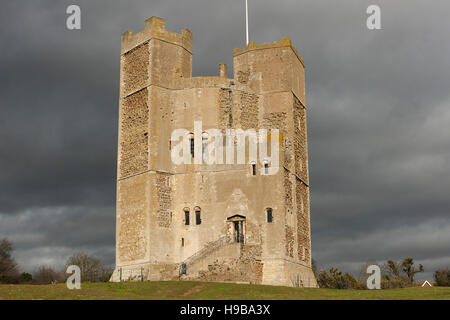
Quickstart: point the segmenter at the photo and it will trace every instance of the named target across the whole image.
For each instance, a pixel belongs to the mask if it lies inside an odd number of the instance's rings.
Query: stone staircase
[[[227,243],[227,236],[222,236],[214,241],[208,243],[200,250],[191,256],[181,263],[186,265],[186,275],[181,275],[181,279],[194,278],[197,276],[199,272],[206,270],[209,264],[222,257],[238,258],[240,254],[240,243]],[[228,251],[224,254],[220,254],[223,250]]]

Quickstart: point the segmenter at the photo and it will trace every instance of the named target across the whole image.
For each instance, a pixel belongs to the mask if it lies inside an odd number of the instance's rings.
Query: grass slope
[[[45,285],[0,285],[0,300],[9,299],[55,299],[59,300],[66,299],[84,300],[101,299],[158,299],[162,300],[191,299],[213,299],[236,300],[241,299],[266,300],[306,300],[329,299],[337,300],[358,299],[399,299],[403,300],[412,299],[428,299],[437,300],[443,299],[450,300],[450,287],[435,287],[427,288],[417,287],[401,289],[379,290],[346,290],[324,289],[295,288],[274,286],[221,283],[193,282],[175,282],[133,282],[111,283],[83,283],[80,290],[68,290],[65,284]]]

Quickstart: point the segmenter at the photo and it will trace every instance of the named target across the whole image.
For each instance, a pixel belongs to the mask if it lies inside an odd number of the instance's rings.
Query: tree
[[[396,262],[397,261],[389,260],[387,262],[388,271],[390,276],[393,277],[398,277],[400,276],[401,268],[401,264]]]
[[[38,268],[33,274],[34,283],[39,284],[50,284],[54,283],[63,282],[64,278],[62,273],[60,272],[55,271],[52,267],[46,265],[42,265],[38,267]]]
[[[406,275],[412,284],[414,282],[414,278],[416,273],[423,272],[424,270],[423,265],[419,264],[419,269],[416,270],[415,266],[414,265],[414,261],[412,258],[408,257],[403,260],[401,264],[402,268],[402,270]]]
[[[5,238],[0,240],[0,282],[7,283],[17,282],[18,272],[17,264],[15,262],[11,254],[13,250],[13,244],[7,239]]]
[[[75,265],[79,267],[81,272],[81,278],[83,282],[87,281],[92,282],[96,282],[101,281],[105,282],[108,281],[112,273],[111,268],[108,267],[101,263],[101,261],[87,254],[83,253],[77,253],[72,256],[67,260],[66,264],[66,268],[71,265]]]
[[[450,269],[444,269],[442,270],[436,270],[434,273],[434,278],[438,286],[450,286]]]
[[[32,275],[29,273],[24,272],[20,274],[19,279],[19,283],[30,283],[33,279]]]
[[[381,268],[382,273],[381,280],[381,288],[386,289],[401,288],[410,287],[412,283],[403,271],[402,262],[396,262],[395,260],[389,259]]]
[[[319,287],[323,288],[342,289],[360,289],[364,287],[349,273],[342,274],[337,268],[333,267],[327,272],[326,270],[322,270],[318,273],[317,280]]]

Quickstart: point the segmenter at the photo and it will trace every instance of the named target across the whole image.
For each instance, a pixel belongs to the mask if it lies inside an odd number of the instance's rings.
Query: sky
[[[426,269],[417,279],[431,279],[434,269],[450,267],[450,22],[450,2],[444,0],[422,1],[353,0],[289,1],[249,0],[249,38],[257,43],[272,42],[289,36],[306,63],[306,83],[311,201],[312,257],[322,269],[337,266],[342,270],[358,274],[360,266],[367,261],[399,260],[411,256]],[[41,265],[62,266],[70,255],[80,251],[92,254],[108,264],[113,264],[115,255],[115,193],[119,82],[120,36],[127,30],[141,31],[147,18],[157,16],[166,18],[166,29],[177,32],[186,27],[193,32],[194,39],[193,76],[217,75],[219,62],[226,62],[231,76],[233,49],[245,46],[245,5],[243,0],[182,0],[76,1],[22,0],[3,3],[0,13],[0,35],[3,43],[0,55],[0,238],[9,237],[15,247],[14,255],[22,270],[31,272]],[[81,7],[81,30],[68,30],[66,9],[72,3]],[[372,3],[381,7],[381,30],[368,30],[366,9]]]

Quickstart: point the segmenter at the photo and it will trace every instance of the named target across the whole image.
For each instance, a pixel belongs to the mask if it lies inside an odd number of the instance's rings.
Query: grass
[[[369,299],[374,300],[450,300],[450,287],[431,287],[426,288],[418,287],[384,290],[343,290],[327,289],[295,288],[275,286],[200,282],[170,281],[168,282],[133,282],[111,283],[83,283],[80,290],[68,290],[65,284],[43,285],[0,285],[0,300],[10,299],[19,300],[23,299],[28,300],[38,299],[51,300],[101,300],[106,299],[110,300],[145,299],[170,300],[186,299],[235,300],[349,300]]]

